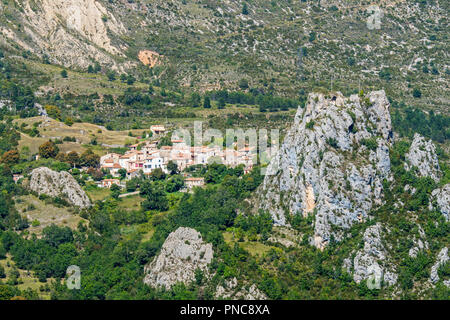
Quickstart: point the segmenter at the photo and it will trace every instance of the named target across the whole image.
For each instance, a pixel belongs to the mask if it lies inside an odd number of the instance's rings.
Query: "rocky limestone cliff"
[[[447,222],[450,218],[450,184],[447,184],[441,188],[437,189],[433,191],[431,196],[432,202],[435,201],[437,209],[443,214]],[[433,209],[433,206],[431,202],[430,205],[430,209]]]
[[[288,225],[290,216],[297,214],[305,216],[314,214],[314,237],[311,242],[318,248],[322,248],[333,238],[338,241],[344,237],[345,233],[353,224],[367,220],[370,211],[373,207],[382,203],[383,195],[382,180],[391,180],[389,151],[392,141],[392,131],[388,100],[384,91],[375,91],[364,97],[353,95],[346,99],[340,92],[329,96],[319,93],[310,93],[305,109],[299,108],[293,124],[280,148],[278,156],[274,157],[268,168],[268,172],[274,175],[267,175],[258,192],[259,207],[270,212],[276,224]]]
[[[418,169],[417,175],[420,177],[428,177],[432,178],[435,182],[439,182],[440,178],[442,174],[439,166],[438,159],[435,146],[430,139],[427,141],[424,137],[417,133],[416,133],[409,151],[405,156],[407,163],[405,163],[405,170],[411,170],[414,168]]]
[[[435,264],[432,266],[430,276],[430,281],[434,284],[440,280],[438,273],[439,268],[446,263],[448,263],[449,259],[448,252],[448,248],[446,247],[439,252]],[[447,287],[450,287],[450,279],[442,279],[444,283]]]
[[[409,250],[408,255],[413,258],[416,258],[419,252],[430,249],[429,248],[428,242],[426,239],[426,235],[423,229],[419,224],[418,227],[418,231],[419,235],[418,236],[414,235],[413,238],[413,247]]]
[[[97,0],[32,0],[16,1],[16,5],[19,9],[21,22],[26,39],[22,39],[23,35],[18,33],[13,29],[6,27],[1,28],[4,37],[20,45],[26,49],[40,56],[47,55],[51,62],[71,67],[75,66],[85,68],[95,61],[116,68],[116,64],[113,56],[123,56],[126,48],[124,44],[113,43],[111,35],[119,36],[127,31],[122,23]]]
[[[394,285],[397,281],[398,276],[395,271],[395,267],[391,264],[388,263],[386,258],[387,253],[382,241],[383,228],[378,222],[377,224],[367,228],[364,233],[364,247],[357,251],[353,261],[349,257],[344,263],[344,265],[350,273],[353,269],[353,280],[358,283],[371,277],[377,280],[383,279],[385,284]]]
[[[218,299],[246,300],[268,300],[267,296],[259,290],[255,284],[248,286],[239,286],[237,278],[231,278],[233,279],[226,280],[223,286],[219,285],[216,289],[215,298]]]
[[[208,273],[207,265],[212,261],[214,252],[211,244],[205,244],[202,239],[200,233],[195,230],[190,228],[180,227],[169,235],[163,245],[160,254],[151,262],[145,267],[144,271],[146,275],[144,279],[144,283],[153,287],[164,287],[168,289],[173,285],[178,282],[188,283],[195,280],[195,270],[199,268],[206,274]]]
[[[81,188],[75,179],[67,172],[57,172],[45,167],[33,169],[30,175],[29,188],[40,195],[43,194],[54,197],[60,197],[66,199],[67,201],[75,206],[82,208],[87,208],[91,206],[91,203],[85,192]]]

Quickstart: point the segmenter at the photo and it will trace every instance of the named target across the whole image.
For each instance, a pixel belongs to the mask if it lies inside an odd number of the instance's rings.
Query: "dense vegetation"
[[[393,126],[396,132],[401,136],[412,138],[416,132],[439,143],[446,143],[450,138],[450,116],[441,114],[436,114],[432,111],[426,113],[418,109],[408,108],[404,108],[403,112],[397,109],[393,114],[392,119]],[[394,109],[398,104],[394,103],[393,105]]]
[[[138,48],[150,46],[168,58],[167,63],[150,69],[142,66],[119,73],[102,66],[94,60],[87,70],[50,65],[48,57],[40,57],[14,47],[0,47],[0,300],[15,297],[65,299],[211,299],[217,285],[235,277],[249,284],[253,283],[271,299],[371,299],[391,297],[449,299],[450,293],[440,280],[434,288],[424,285],[429,279],[429,271],[438,250],[449,243],[449,223],[429,205],[430,194],[437,187],[450,182],[450,170],[447,153],[450,136],[450,119],[444,97],[440,97],[449,72],[442,54],[447,36],[440,26],[428,22],[428,15],[412,10],[409,24],[419,29],[404,47],[393,45],[405,36],[395,25],[403,23],[396,15],[386,15],[388,29],[378,33],[365,30],[366,13],[360,8],[299,1],[249,1],[237,9],[248,21],[218,9],[220,4],[210,0],[188,5],[186,0],[168,10],[169,1],[157,3],[161,15],[175,9],[200,22],[207,11],[219,29],[213,37],[206,29],[203,34],[161,22],[151,26],[160,32],[139,32],[129,40],[128,58],[135,59]],[[192,167],[183,172],[196,177],[204,177],[207,186],[192,193],[180,192],[184,186],[183,177],[175,166],[168,175],[156,170],[148,179],[141,176],[127,181],[125,191],[115,186],[89,210],[75,211],[63,198],[37,197],[12,179],[14,174],[28,175],[33,168],[46,166],[58,171],[68,171],[86,191],[102,192],[94,183],[113,176],[99,169],[99,154],[107,151],[124,153],[124,146],[102,147],[94,138],[78,152],[61,153],[62,143],[75,143],[77,139],[68,136],[39,144],[39,160],[26,148],[19,149],[20,136],[38,138],[45,135],[38,122],[19,126],[13,121],[39,115],[39,103],[50,117],[69,127],[79,121],[105,126],[107,130],[148,128],[151,124],[164,123],[171,127],[183,126],[195,120],[204,120],[205,126],[218,129],[237,127],[284,128],[291,123],[295,110],[305,105],[307,92],[341,90],[345,95],[382,87],[398,101],[391,99],[393,128],[400,138],[390,152],[394,183],[385,183],[386,203],[372,213],[374,220],[353,226],[350,237],[339,243],[332,241],[323,252],[311,246],[308,240],[313,234],[313,218],[299,215],[289,218],[301,246],[288,248],[270,239],[276,232],[268,212],[253,213],[248,200],[263,180],[258,167],[246,175],[242,167],[232,168],[216,164]],[[210,268],[213,278],[208,281],[199,271],[193,284],[176,284],[171,290],[153,289],[143,284],[143,267],[158,254],[168,234],[181,226],[191,227],[201,232],[204,240],[213,244],[215,255]],[[399,292],[384,286],[379,290],[370,290],[364,282],[358,285],[342,266],[353,250],[361,247],[363,230],[378,221],[390,226],[387,242],[393,244],[389,252],[399,267]],[[444,176],[440,183],[404,170],[404,158],[410,140],[416,132],[436,142]],[[43,228],[38,236],[30,230],[40,222],[26,220],[26,210],[32,211],[32,204],[19,213],[17,207],[23,196],[33,196],[40,202],[71,211],[80,221],[75,228],[56,223]],[[412,242],[407,238],[419,232],[420,226],[429,241],[429,248],[413,259],[407,254]],[[68,290],[64,283],[68,265],[78,265],[82,271],[81,290]],[[139,190],[138,202],[130,209],[118,195]],[[416,62],[405,72],[401,67],[404,61],[412,61],[416,56],[405,57],[406,52],[414,55],[419,53],[427,58]],[[26,277],[37,277],[39,288],[21,288]],[[369,149],[376,150],[376,138],[361,141]],[[441,278],[450,274],[448,263],[438,270]],[[415,1],[419,8],[428,8],[435,1]],[[159,147],[172,144],[169,135],[159,140]],[[254,23],[261,19],[271,22],[277,28]],[[302,15],[307,4],[316,15]],[[348,50],[356,45],[372,50]],[[338,144],[333,138],[326,141],[333,148]],[[191,17],[187,7],[191,8],[199,16]],[[306,127],[312,131],[315,124],[312,120]],[[323,16],[323,23],[316,23],[317,16]],[[208,85],[219,82],[218,90]]]
[[[359,246],[364,228],[378,221],[386,223],[392,228],[389,241],[399,244],[391,250],[400,263],[399,280],[403,298],[433,297],[443,299],[448,298],[449,291],[440,282],[435,289],[422,292],[412,291],[414,283],[427,280],[432,258],[444,243],[448,243],[449,227],[440,213],[428,209],[429,194],[437,185],[430,179],[418,178],[403,168],[404,156],[410,145],[401,141],[395,144],[391,154],[395,183],[388,187],[392,192],[387,194],[387,203],[374,213],[375,220],[354,226],[351,231],[352,237],[338,243],[332,242],[323,252],[309,245],[307,239],[312,230],[312,220],[296,216],[291,225],[304,235],[302,247],[288,249],[269,240],[272,230],[272,221],[269,213],[250,214],[249,203],[245,201],[263,180],[258,167],[245,176],[241,168],[231,169],[221,165],[198,166],[189,170],[196,176],[204,176],[208,184],[205,189],[196,188],[193,194],[177,192],[177,169],[171,174],[155,173],[148,179],[136,178],[129,183],[133,191],[139,185],[144,200],[140,208],[125,212],[119,206],[121,200],[111,191],[111,196],[104,201],[97,201],[92,209],[79,212],[89,223],[80,222],[75,230],[64,226],[51,225],[43,229],[41,239],[27,233],[27,224],[21,223],[14,206],[14,200],[4,192],[0,193],[2,221],[0,236],[0,260],[10,255],[16,268],[31,271],[42,284],[39,290],[18,290],[16,285],[21,282],[20,274],[12,268],[6,284],[0,284],[1,297],[8,299],[19,295],[32,299],[46,292],[53,299],[211,299],[216,286],[229,278],[250,279],[271,299],[369,299],[385,297],[392,293],[388,287],[371,291],[363,281],[358,286],[344,268],[339,267],[352,249]],[[170,290],[153,289],[143,284],[143,266],[157,255],[167,235],[180,226],[192,227],[201,232],[204,240],[213,244],[215,255],[210,267],[213,278],[206,282],[203,274],[199,273],[192,284],[177,284]],[[418,224],[423,228],[430,242],[430,251],[419,255],[414,259],[408,256],[409,243],[402,241],[412,232],[417,232]],[[61,280],[67,278],[66,271],[68,265],[78,265],[82,270],[81,290],[68,290]],[[11,172],[2,166],[1,188],[15,194],[27,193],[12,181]],[[255,255],[244,249],[239,243],[263,243],[271,248],[262,255]],[[405,204],[404,209],[393,216],[393,204],[400,198]],[[408,184],[418,190],[413,198],[403,187]],[[236,238],[233,242],[226,241],[224,235],[231,231]],[[145,238],[140,229],[152,230],[151,238]],[[441,272],[448,272],[444,267]]]

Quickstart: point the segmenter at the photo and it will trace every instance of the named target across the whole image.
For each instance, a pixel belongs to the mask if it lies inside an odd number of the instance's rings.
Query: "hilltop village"
[[[128,180],[141,175],[149,176],[156,169],[160,169],[165,173],[169,172],[168,167],[169,163],[175,164],[180,172],[191,166],[198,165],[205,165],[212,162],[219,163],[232,167],[243,165],[245,173],[251,172],[256,159],[256,149],[245,145],[245,147],[238,150],[235,143],[232,148],[222,148],[216,145],[210,146],[191,146],[186,144],[184,140],[172,137],[170,145],[159,146],[159,142],[158,138],[162,138],[166,133],[166,128],[161,125],[156,125],[151,127],[151,132],[156,139],[139,143],[129,146],[129,150],[124,153],[126,154],[108,153],[100,158],[100,165],[102,170],[110,173],[112,177],[117,177],[121,176],[120,171],[126,170],[126,177]],[[203,178],[198,178],[186,177],[185,182],[187,186],[194,186],[203,185]],[[102,186],[109,187],[114,183],[119,183],[113,179],[104,182]]]

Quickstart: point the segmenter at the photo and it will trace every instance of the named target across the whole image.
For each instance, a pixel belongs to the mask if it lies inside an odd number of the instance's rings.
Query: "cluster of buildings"
[[[172,146],[163,146],[158,149],[156,140],[152,142],[148,141],[130,146],[128,151],[124,154],[110,153],[101,157],[100,161],[101,169],[108,171],[112,176],[116,177],[120,176],[119,170],[125,169],[127,179],[139,176],[141,172],[145,175],[149,175],[156,169],[160,168],[163,172],[168,173],[167,166],[171,161],[177,165],[178,170],[182,171],[187,167],[200,164],[205,165],[212,161],[233,167],[240,165],[244,165],[244,172],[248,173],[252,168],[257,151],[247,146],[239,150],[235,150],[235,148],[226,148],[224,149],[219,146],[199,146],[193,147],[187,144],[183,141],[184,140],[172,139]],[[152,126],[151,130],[156,134],[162,134],[165,130],[163,126]],[[187,178],[185,183],[196,185],[202,182],[193,178]]]

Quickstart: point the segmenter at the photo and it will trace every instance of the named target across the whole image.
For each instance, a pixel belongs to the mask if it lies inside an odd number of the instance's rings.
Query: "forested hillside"
[[[368,1],[162,0],[1,0],[0,9],[0,299],[38,299],[145,299],[450,299],[449,227],[450,203],[450,137],[448,0],[383,0],[374,5]],[[177,128],[193,133],[195,121],[202,121],[203,131],[233,129],[280,130],[280,149],[272,163],[228,164],[207,161],[193,165],[190,150],[209,148],[209,142],[187,144],[188,160],[181,154],[144,174],[145,166],[178,144]],[[81,269],[80,288],[70,287],[69,265]],[[233,153],[247,152],[235,143],[219,139],[213,142]]]

